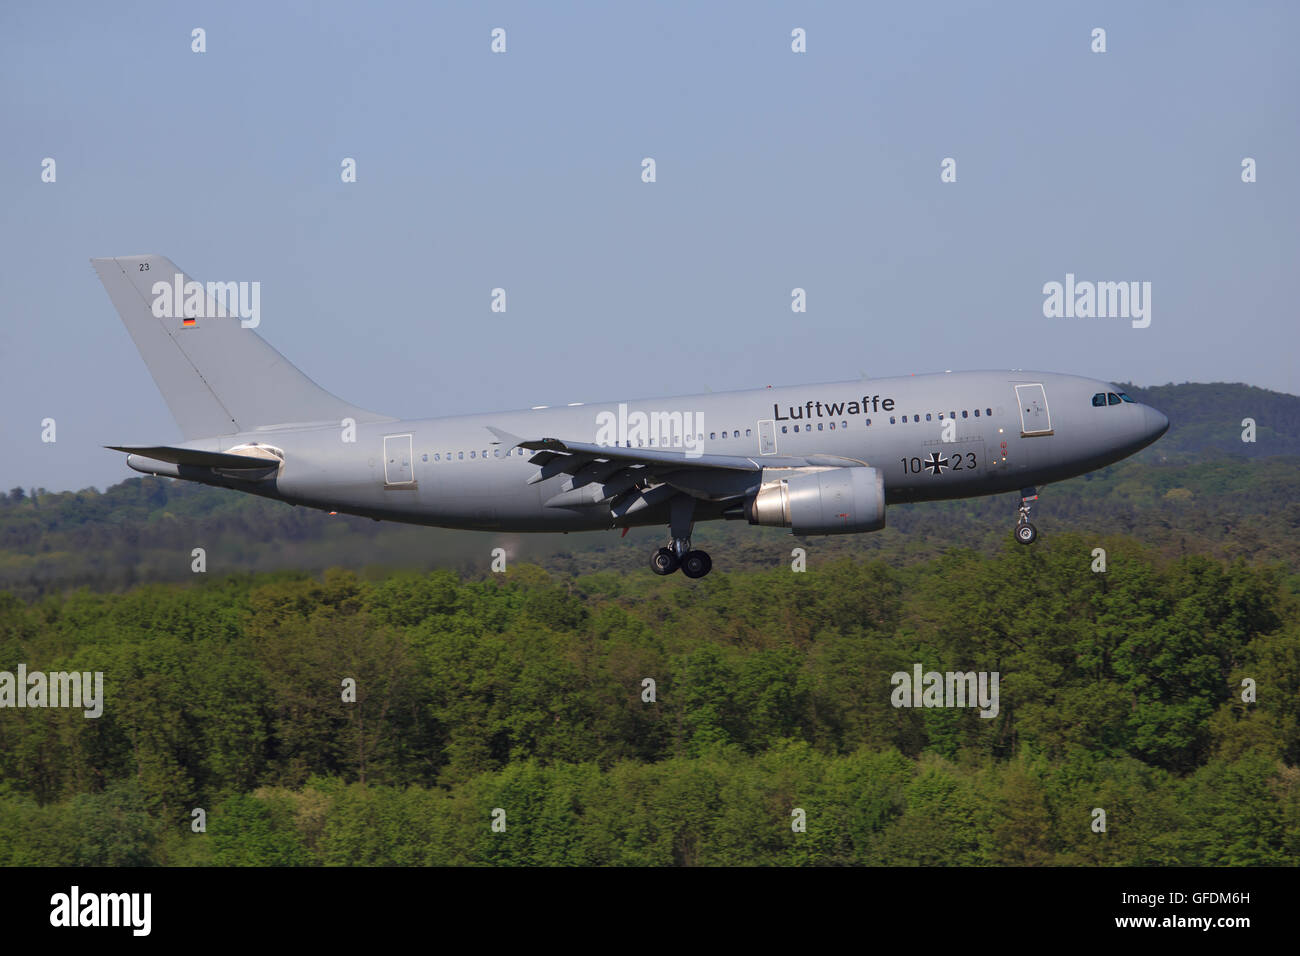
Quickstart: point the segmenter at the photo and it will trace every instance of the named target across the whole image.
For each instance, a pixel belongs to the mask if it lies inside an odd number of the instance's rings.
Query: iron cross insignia
[[[945,468],[949,467],[949,459],[945,457],[941,458],[937,452],[932,452],[929,457],[924,463],[925,467],[929,468],[932,475],[940,475]]]

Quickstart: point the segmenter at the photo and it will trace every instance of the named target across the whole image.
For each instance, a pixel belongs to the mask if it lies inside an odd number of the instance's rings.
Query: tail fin
[[[201,296],[190,278],[164,256],[148,255],[91,259],[102,282],[186,439],[232,434],[266,427],[336,423],[347,417],[360,422],[390,421],[394,419],[347,404],[315,384],[251,329],[242,326],[238,310],[224,308],[235,295],[234,284],[209,283]],[[185,317],[186,297],[197,316]]]

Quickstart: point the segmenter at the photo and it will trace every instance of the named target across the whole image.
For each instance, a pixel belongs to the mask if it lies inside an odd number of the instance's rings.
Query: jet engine
[[[781,470],[781,476],[762,481],[758,491],[746,504],[746,517],[751,524],[791,528],[795,535],[817,535],[877,531],[885,526],[885,493],[882,473],[873,467],[833,467],[815,471]]]

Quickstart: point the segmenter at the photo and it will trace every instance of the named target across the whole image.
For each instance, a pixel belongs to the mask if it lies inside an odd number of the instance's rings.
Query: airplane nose
[[[1169,419],[1164,414],[1153,408],[1143,405],[1143,412],[1147,442],[1153,442],[1164,434],[1169,428]]]

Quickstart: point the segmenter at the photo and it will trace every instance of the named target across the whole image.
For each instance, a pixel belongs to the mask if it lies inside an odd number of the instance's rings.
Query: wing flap
[[[707,501],[727,501],[753,492],[764,469],[859,466],[866,462],[821,454],[807,457],[718,455],[672,448],[627,447],[570,441],[551,437],[529,439],[487,425],[497,444],[527,449],[536,453],[528,460],[540,468],[526,482],[531,485],[566,474],[572,477],[545,503],[548,508],[581,508],[608,504],[612,517],[625,518],[679,494]]]
[[[621,461],[631,465],[661,466],[668,465],[678,468],[717,469],[756,472],[764,468],[801,467],[809,463],[809,459],[778,456],[742,456],[703,454],[684,449],[644,447],[633,448],[571,441],[552,438],[528,439],[488,426],[488,430],[496,437],[499,443],[538,452],[530,461],[537,464],[553,464],[557,455],[575,456],[586,461],[600,460],[614,462]]]

